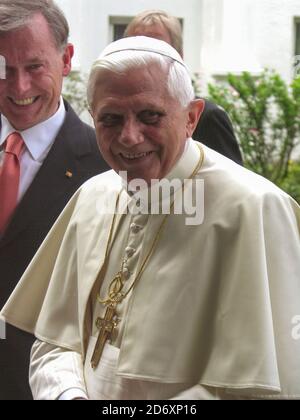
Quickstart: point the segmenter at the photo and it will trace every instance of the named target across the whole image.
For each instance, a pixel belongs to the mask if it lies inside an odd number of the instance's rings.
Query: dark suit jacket
[[[65,103],[67,111],[65,121],[46,159],[18,207],[5,234],[0,240],[0,307],[2,308],[51,227],[62,210],[78,187],[88,179],[97,174],[109,169],[100,154],[96,142],[94,130],[80,120],[69,105]],[[0,340],[0,400],[7,399],[32,399],[28,381],[29,353],[34,337],[7,325],[5,340]],[[71,178],[66,176],[67,170],[73,174]]]
[[[228,116],[224,110],[212,102],[205,100],[205,107],[201,116],[198,124],[193,134],[193,139],[200,141],[209,147],[240,164],[243,163],[241,154],[236,137],[235,137],[232,125]]]

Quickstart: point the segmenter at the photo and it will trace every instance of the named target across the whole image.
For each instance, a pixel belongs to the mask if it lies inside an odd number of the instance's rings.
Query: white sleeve
[[[183,391],[175,395],[174,397],[170,398],[170,400],[219,400],[220,398],[218,394],[218,389],[216,388],[209,387],[198,385],[196,385]]]
[[[58,399],[59,400],[76,400],[74,399],[86,400],[88,399],[86,393],[81,390],[78,388],[71,388],[61,394]]]
[[[32,347],[31,354],[31,358],[29,376],[29,380],[34,399],[39,400],[47,400],[66,399],[67,395],[72,395],[71,399],[84,397],[87,398],[87,393],[83,373],[83,365],[81,355],[78,353],[54,346],[44,342],[36,340]],[[69,389],[73,393],[66,393]]]

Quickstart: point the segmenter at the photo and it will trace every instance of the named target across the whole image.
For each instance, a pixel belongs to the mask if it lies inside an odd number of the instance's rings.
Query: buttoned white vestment
[[[148,381],[161,384],[197,384],[255,398],[300,398],[300,345],[295,324],[300,314],[300,242],[299,237],[300,207],[288,196],[268,181],[250,172],[204,146],[205,161],[196,178],[204,180],[204,219],[202,224],[195,226],[186,224],[186,215],[170,214],[156,249],[139,281],[126,304],[115,374],[125,379]],[[69,350],[82,357],[82,377],[87,360],[86,353],[91,337],[94,333],[95,293],[100,290],[105,252],[113,217],[112,212],[102,211],[108,203],[115,203],[123,184],[118,175],[111,171],[89,180],[73,197],[51,231],[0,315],[13,325],[35,334],[38,339],[52,345]],[[174,174],[184,178],[194,170],[200,152],[193,141],[189,141],[187,151],[174,169]],[[137,271],[164,216],[152,214],[146,224],[139,258],[135,267]],[[109,261],[109,266],[114,265],[116,273],[120,268],[120,261]]]

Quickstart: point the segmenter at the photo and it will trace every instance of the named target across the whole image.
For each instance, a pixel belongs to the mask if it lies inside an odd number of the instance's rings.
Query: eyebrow
[[[99,111],[100,112],[106,113],[107,112],[114,112],[123,111],[123,106],[118,104],[119,103],[107,103],[109,104],[105,104]],[[145,102],[138,107],[142,109],[136,112],[139,112],[145,110],[149,110],[162,111],[165,109],[160,105],[154,103]]]
[[[25,61],[25,64],[35,63],[38,62],[42,62],[46,61],[45,58],[42,58],[37,56],[32,58],[31,58]]]
[[[25,60],[24,63],[26,65],[38,62],[42,62],[46,61],[45,59],[37,56],[36,56]],[[16,66],[10,65],[10,64],[7,60],[6,63],[6,67],[8,68],[12,68]]]

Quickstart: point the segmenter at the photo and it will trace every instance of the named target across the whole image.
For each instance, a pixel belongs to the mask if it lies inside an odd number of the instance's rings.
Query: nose
[[[31,79],[29,74],[25,71],[16,71],[12,80],[12,86],[13,90],[15,93],[15,95],[19,98],[29,91],[31,88]]]
[[[144,141],[144,136],[141,130],[141,128],[139,122],[134,119],[136,118],[128,118],[124,123],[122,127],[122,130],[120,134],[119,141],[121,144],[127,147],[131,147],[141,143]]]

